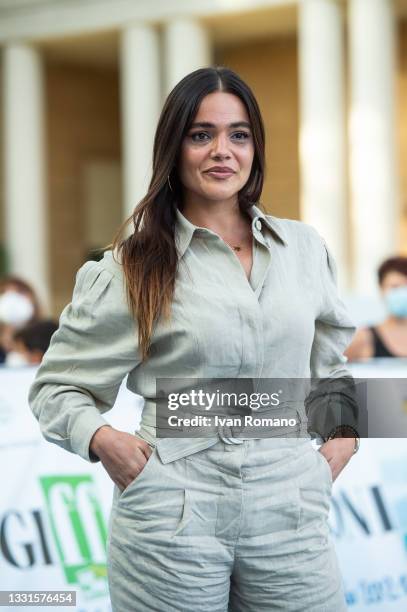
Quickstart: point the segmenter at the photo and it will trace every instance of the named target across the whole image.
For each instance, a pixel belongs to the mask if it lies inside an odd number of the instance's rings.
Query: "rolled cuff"
[[[99,428],[105,425],[110,425],[101,415],[96,409],[94,411],[88,410],[82,414],[77,415],[71,434],[71,439],[70,439],[72,450],[83,458],[92,463],[95,463],[101,460],[90,450],[90,443],[93,436]]]

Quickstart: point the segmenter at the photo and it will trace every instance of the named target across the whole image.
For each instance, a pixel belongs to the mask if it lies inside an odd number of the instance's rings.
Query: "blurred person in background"
[[[361,327],[355,335],[353,340],[344,353],[350,361],[381,357],[407,358],[407,257],[398,256],[385,260],[378,269],[378,279],[380,291],[388,313],[386,319],[377,325]]]
[[[45,353],[49,346],[53,334],[58,328],[58,323],[51,319],[47,319],[39,321],[35,321],[16,331],[13,336],[13,352],[20,355],[20,359],[21,365],[33,365],[40,364]]]
[[[30,285],[20,278],[16,276],[6,276],[0,279],[0,363],[7,365],[18,365],[21,361],[20,354],[13,350],[13,338],[14,332],[28,324],[32,323],[39,320],[41,315],[38,299],[34,290]]]

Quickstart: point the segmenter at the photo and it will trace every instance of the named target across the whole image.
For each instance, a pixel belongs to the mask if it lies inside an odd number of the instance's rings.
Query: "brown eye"
[[[190,137],[193,142],[204,142],[205,140],[206,139],[199,138],[197,138],[203,135],[206,136],[210,136],[205,132],[195,132],[197,133],[193,133]]]
[[[248,133],[244,132],[238,132],[234,134],[235,136],[238,135],[243,136],[243,138],[239,138],[236,140],[242,140],[240,141],[246,140],[250,138],[250,135]]]

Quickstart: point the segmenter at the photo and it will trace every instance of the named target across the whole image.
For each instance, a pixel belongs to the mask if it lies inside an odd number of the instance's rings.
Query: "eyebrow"
[[[216,126],[215,124],[208,122],[197,122],[199,123],[194,123],[189,127],[192,128],[190,129],[199,127],[204,128],[215,128]],[[237,121],[239,122],[234,122],[229,124],[228,127],[232,128],[241,127],[245,127],[249,129],[251,129],[251,127],[249,123],[245,121]]]

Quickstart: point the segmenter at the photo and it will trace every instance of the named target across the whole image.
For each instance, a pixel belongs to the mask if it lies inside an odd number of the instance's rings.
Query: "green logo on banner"
[[[107,580],[106,554],[107,530],[92,476],[86,475],[70,476],[66,474],[56,476],[43,476],[39,478],[45,499],[52,532],[66,581],[70,585],[77,585],[88,599],[104,596],[108,593]]]

